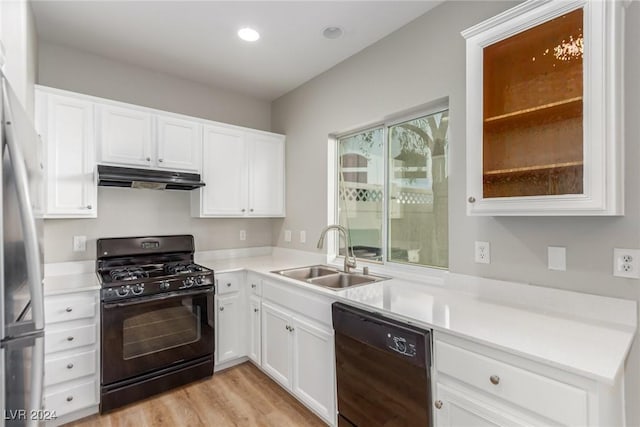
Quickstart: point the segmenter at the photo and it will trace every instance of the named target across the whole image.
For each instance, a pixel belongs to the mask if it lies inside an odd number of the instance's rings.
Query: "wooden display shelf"
[[[582,113],[582,104],[583,98],[580,96],[538,106],[486,118],[484,120],[485,125],[494,125],[503,124],[512,121],[518,121],[530,119],[538,116],[543,117],[564,117]]]
[[[504,169],[486,171],[482,174],[486,178],[497,177],[507,175],[511,175],[532,174],[545,172],[556,169],[563,169],[581,166],[583,165],[583,161],[575,161],[571,162],[557,163],[552,164],[538,165]]]

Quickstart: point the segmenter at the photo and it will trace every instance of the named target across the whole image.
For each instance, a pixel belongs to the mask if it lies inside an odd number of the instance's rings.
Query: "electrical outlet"
[[[86,251],[86,236],[73,236],[73,251],[76,252],[82,252]]]
[[[300,243],[306,243],[306,231],[302,230],[304,231],[300,231],[300,233],[299,240],[300,238]]]
[[[246,239],[246,231],[244,230],[240,230],[239,237],[241,241],[245,241]]]
[[[613,276],[640,279],[640,249],[624,249],[614,248],[613,263]]]
[[[285,230],[284,233],[284,241],[287,242],[291,242],[292,238],[292,234],[291,230]]]
[[[475,263],[481,263],[490,264],[490,242],[476,241],[475,244]]]

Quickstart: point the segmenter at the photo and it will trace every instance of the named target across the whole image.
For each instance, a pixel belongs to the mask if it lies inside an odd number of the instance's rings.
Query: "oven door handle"
[[[199,295],[205,295],[210,293],[214,293],[214,289],[212,287],[211,289],[191,291],[178,291],[167,293],[160,294],[148,297],[144,297],[140,298],[130,301],[126,302],[112,303],[103,304],[104,309],[120,308],[134,305],[141,304],[153,301],[158,301],[176,297],[185,297]]]

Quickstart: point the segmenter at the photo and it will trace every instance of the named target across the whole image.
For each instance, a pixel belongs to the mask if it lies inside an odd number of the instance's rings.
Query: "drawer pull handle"
[[[73,308],[72,310],[72,307],[67,307],[65,311],[69,313],[72,312]]]
[[[70,342],[74,340],[74,337],[73,336],[69,336],[68,338],[67,336],[67,341],[71,341]]]
[[[252,284],[251,287],[253,289],[254,289],[258,286],[256,284]]]
[[[68,396],[66,399],[67,402],[71,402],[73,400],[73,396]]]
[[[500,381],[500,377],[496,375],[491,375],[490,378],[489,377],[491,383],[495,385],[498,385]]]
[[[69,363],[67,366],[67,369],[72,369],[74,367],[73,363]]]
[[[436,400],[434,403],[434,405],[436,408],[437,409],[441,409],[443,405],[443,402],[440,400]]]
[[[254,308],[254,312],[256,313],[260,311],[259,310],[258,308]]]

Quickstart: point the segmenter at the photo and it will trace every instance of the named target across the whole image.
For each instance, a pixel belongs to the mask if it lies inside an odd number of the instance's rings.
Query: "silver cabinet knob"
[[[149,162],[151,161],[151,158],[150,157],[146,157],[146,161]]]
[[[158,160],[159,163],[162,163],[163,161],[162,157],[161,159],[160,157]]]
[[[241,208],[241,212],[245,212],[247,210],[243,208],[242,210]]]
[[[491,375],[490,378],[489,377],[491,383],[495,385],[498,385],[500,381],[500,377],[497,375]]]
[[[71,402],[73,400],[73,396],[68,396],[66,399],[67,402]]]
[[[441,400],[437,400],[434,402],[434,406],[438,409],[441,409],[443,405],[443,402]]]
[[[259,310],[258,308],[254,308],[254,312],[256,313],[260,311]]]
[[[91,210],[92,208],[92,204],[91,206],[90,204],[86,206],[86,209]]]
[[[286,325],[285,328],[286,330],[290,331],[290,326]]]
[[[73,342],[74,338],[73,336],[69,336],[68,338],[67,336],[67,341],[71,342],[72,340]]]
[[[475,203],[476,200],[475,197],[471,196],[468,198],[468,202],[471,203]]]
[[[72,307],[68,307],[64,310],[69,313],[72,312],[73,308],[72,310]]]
[[[250,212],[253,212],[255,210],[252,208],[251,207]]]
[[[293,332],[294,330],[294,328],[290,326],[289,328],[290,332]]]
[[[69,363],[66,367],[68,368],[66,369],[72,369],[74,367],[73,363]]]
[[[224,311],[224,307],[223,306],[219,308],[220,311]]]
[[[253,289],[254,289],[258,286],[256,284],[252,284],[251,287]]]
[[[232,284],[231,283],[227,283],[227,287],[231,287]]]

